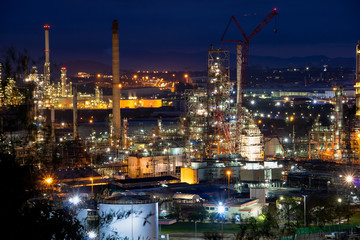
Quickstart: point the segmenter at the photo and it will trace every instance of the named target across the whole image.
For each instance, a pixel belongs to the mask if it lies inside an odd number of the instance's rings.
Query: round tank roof
[[[101,203],[108,204],[139,204],[149,203],[153,203],[157,202],[155,200],[145,196],[135,195],[125,195],[120,194],[106,198],[101,201]]]

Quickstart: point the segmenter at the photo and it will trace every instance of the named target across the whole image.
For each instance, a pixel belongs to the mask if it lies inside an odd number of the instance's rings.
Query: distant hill
[[[157,52],[140,51],[136,52],[128,52],[120,53],[120,68],[123,70],[160,70],[181,71],[185,70],[189,71],[206,70],[207,59],[207,53],[205,52],[190,53],[170,52]],[[249,66],[261,65],[261,67],[278,68],[296,68],[309,66],[310,67],[321,67],[325,64],[329,65],[329,67],[346,67],[355,68],[355,58],[329,58],[325,56],[315,56],[301,57],[283,58],[267,56],[249,56]],[[111,58],[105,63],[101,61],[85,60],[76,60],[67,62],[63,65],[67,67],[69,75],[73,75],[80,71],[90,73],[112,73]],[[231,54],[231,67],[233,70],[236,66],[236,58],[235,54]]]
[[[252,66],[256,65],[260,65],[264,67],[276,68],[289,67],[322,67],[325,63],[330,67],[350,67],[354,68],[356,63],[355,58],[329,58],[325,56],[313,56],[301,57],[283,58],[264,56],[249,56],[249,65]]]
[[[72,60],[74,61],[69,61],[64,63],[63,66],[67,67],[69,76],[72,76],[79,72],[94,73],[111,73],[112,71],[112,66],[98,61],[86,60]]]

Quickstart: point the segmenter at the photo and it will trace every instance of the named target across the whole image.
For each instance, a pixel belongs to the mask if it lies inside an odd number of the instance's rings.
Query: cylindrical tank
[[[135,240],[139,239],[158,240],[158,203],[151,199],[143,196],[123,195],[117,195],[104,200],[99,205],[99,214],[100,220],[99,239],[124,239]]]

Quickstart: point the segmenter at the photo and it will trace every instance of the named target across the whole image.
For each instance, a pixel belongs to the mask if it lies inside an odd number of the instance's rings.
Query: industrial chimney
[[[50,26],[46,24],[45,26],[44,24],[45,36],[45,55],[44,72],[44,80],[46,84],[49,84],[50,82],[50,66],[49,49],[49,32]]]
[[[113,113],[112,122],[112,144],[117,147],[120,143],[121,133],[121,124],[120,101],[120,85],[119,62],[119,35],[118,31],[119,31],[118,23],[115,19],[112,23],[112,67],[113,87],[112,85],[113,91],[113,104],[112,115]]]

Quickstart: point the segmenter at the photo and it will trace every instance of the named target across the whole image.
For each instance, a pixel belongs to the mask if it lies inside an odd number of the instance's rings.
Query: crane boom
[[[249,40],[251,39],[261,31],[271,20],[271,19],[277,15],[279,15],[276,11],[276,9],[274,9],[274,10],[270,12],[268,16],[259,24],[247,38]]]
[[[261,31],[271,20],[273,18],[278,14],[275,8],[267,15],[263,21],[258,24],[256,28],[247,36],[235,16],[231,16],[231,17],[221,38],[221,42],[234,42],[238,44],[236,49],[237,53],[237,103],[236,105],[237,111],[236,138],[241,137],[242,128],[242,124],[241,120],[242,118],[243,94],[243,90],[247,81],[248,58],[249,52],[249,41]],[[226,34],[231,24],[233,21],[243,37],[243,39],[225,39]],[[235,142],[237,152],[240,152],[240,143],[239,139],[236,139]]]
[[[229,21],[221,38],[221,42],[235,42],[240,43],[247,42],[260,32],[275,16],[279,15],[276,8],[274,9],[273,9],[257,27],[248,35],[246,35],[245,31],[244,31],[236,18],[236,16],[235,15],[231,16],[230,20]],[[237,39],[225,39],[225,36],[231,24],[231,22],[234,22],[236,26],[242,35],[244,39],[245,40]]]

